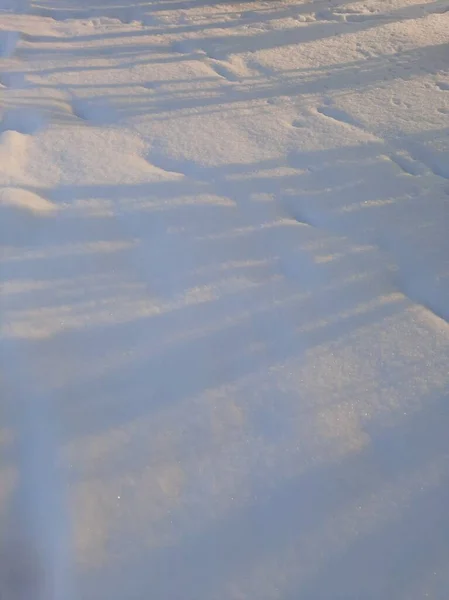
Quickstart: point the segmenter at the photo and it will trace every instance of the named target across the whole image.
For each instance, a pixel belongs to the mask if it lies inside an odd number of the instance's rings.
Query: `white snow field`
[[[0,367],[0,598],[13,600],[448,600],[449,584],[449,0],[30,0],[0,0]]]

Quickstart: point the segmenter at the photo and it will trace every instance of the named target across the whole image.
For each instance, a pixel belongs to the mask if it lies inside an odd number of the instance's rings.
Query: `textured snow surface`
[[[448,0],[281,0],[233,2],[229,0],[0,0],[0,598],[13,600],[447,600],[449,592],[449,7]]]

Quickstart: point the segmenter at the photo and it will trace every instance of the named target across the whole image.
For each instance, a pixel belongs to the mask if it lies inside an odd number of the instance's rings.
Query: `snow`
[[[145,0],[133,3],[116,0],[0,0],[0,416],[0,598],[7,600],[313,600],[446,599],[449,587],[448,556],[449,394],[449,5],[447,0],[222,0]]]

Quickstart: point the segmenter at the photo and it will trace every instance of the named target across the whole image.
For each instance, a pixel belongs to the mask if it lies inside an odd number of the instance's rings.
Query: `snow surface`
[[[227,0],[0,0],[0,228],[1,246],[0,597],[5,600],[447,600],[449,593],[449,44],[449,0],[282,0],[234,2]]]

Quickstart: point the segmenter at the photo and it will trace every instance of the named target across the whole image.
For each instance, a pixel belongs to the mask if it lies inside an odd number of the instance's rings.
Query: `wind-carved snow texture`
[[[350,1],[286,0],[228,2],[148,0],[138,4],[82,0],[0,1],[0,600],[136,600],[154,598],[161,600],[446,599],[449,586],[447,525],[449,345],[449,73],[448,69],[449,13],[443,0]]]

